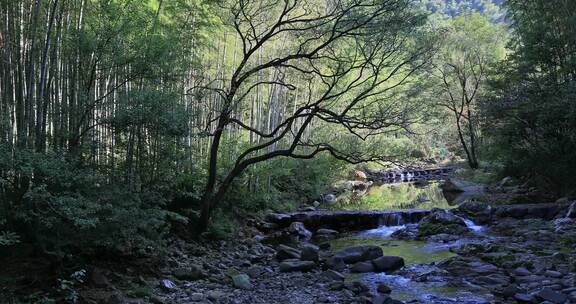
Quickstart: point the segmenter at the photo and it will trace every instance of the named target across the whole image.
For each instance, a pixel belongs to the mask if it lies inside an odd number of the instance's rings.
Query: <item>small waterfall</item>
[[[385,226],[389,227],[394,226],[399,226],[403,224],[404,220],[401,212],[392,212],[390,213],[383,214],[379,221],[379,226]]]
[[[476,234],[480,234],[478,235],[484,234],[484,227],[479,225],[475,224],[472,220],[461,217],[459,217],[463,220],[467,227],[469,229]]]

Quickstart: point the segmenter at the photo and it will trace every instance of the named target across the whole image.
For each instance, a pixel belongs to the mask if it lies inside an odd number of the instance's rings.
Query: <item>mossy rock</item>
[[[462,234],[467,232],[467,228],[457,224],[441,224],[429,222],[426,222],[419,225],[418,237],[423,237],[435,235],[440,234]]]

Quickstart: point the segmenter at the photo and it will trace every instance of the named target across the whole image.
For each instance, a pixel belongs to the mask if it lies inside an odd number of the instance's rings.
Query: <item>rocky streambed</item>
[[[148,299],[155,303],[477,303],[576,303],[576,225],[574,214],[567,216],[568,205],[551,205],[546,208],[529,206],[494,209],[483,203],[468,202],[453,210],[433,210],[415,223],[386,219],[391,224],[360,231],[336,230],[318,225],[310,229],[302,222],[295,221],[285,225],[272,222],[255,222],[241,240],[224,242],[216,246],[194,247],[191,243],[181,242],[168,263],[161,268],[163,279],[154,281],[154,295]]]

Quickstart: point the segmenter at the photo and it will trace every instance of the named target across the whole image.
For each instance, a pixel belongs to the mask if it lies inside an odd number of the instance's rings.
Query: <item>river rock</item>
[[[514,295],[514,299],[518,301],[520,303],[531,303],[534,301],[534,297],[531,295],[523,293],[519,293]]]
[[[466,226],[462,218],[455,215],[450,211],[442,209],[433,209],[431,214],[428,215],[421,220],[420,224],[432,223],[435,224],[452,224],[462,226]]]
[[[457,181],[452,179],[447,179],[445,182],[440,185],[440,187],[443,191],[448,192],[464,192],[463,186]]]
[[[376,246],[372,245],[363,245],[361,246],[356,246],[347,248],[340,251],[335,254],[334,257],[340,258],[347,264],[351,264],[362,261],[366,261],[375,259],[383,256],[383,252],[381,247]]]
[[[325,269],[329,269],[337,271],[342,271],[346,268],[346,264],[342,258],[340,257],[334,256],[327,259],[326,260],[324,264],[325,268]]]
[[[516,276],[528,276],[533,274],[527,269],[523,267],[519,267],[515,269],[514,268],[513,274]]]
[[[543,289],[539,291],[535,294],[536,298],[537,298],[544,301],[548,301],[554,303],[563,303],[567,301],[567,296],[560,292],[555,291],[550,288],[543,288]]]
[[[471,217],[477,220],[477,222],[480,217],[480,223],[486,223],[489,219],[491,215],[491,207],[487,203],[471,200],[467,200],[460,205],[457,210],[462,213],[469,217]]]
[[[338,235],[338,231],[331,229],[318,229],[316,232],[316,236],[332,237]]]
[[[301,257],[301,253],[299,250],[286,245],[280,245],[278,246],[277,251],[276,258],[281,261],[283,260],[290,259],[300,259]]]
[[[337,271],[329,269],[330,270],[326,270],[323,274],[323,277],[327,278],[328,280],[335,281],[344,281],[345,279],[344,275],[341,273]]]
[[[191,265],[190,267],[186,268],[179,268],[175,270],[174,269],[173,275],[180,280],[185,280],[192,281],[200,279],[204,277],[202,271],[199,267],[195,265]]]
[[[310,261],[288,260],[286,260],[281,263],[280,264],[280,271],[283,272],[305,271],[309,271],[316,267],[316,265],[314,262]]]
[[[300,259],[304,261],[312,261],[317,262],[319,258],[319,247],[312,244],[305,244],[302,246],[301,253],[301,257]]]
[[[344,283],[345,288],[349,290],[350,290],[356,294],[361,294],[359,293],[367,292],[370,290],[368,286],[364,283],[359,281],[348,281]]]
[[[232,279],[234,287],[241,289],[247,290],[252,289],[253,286],[248,275],[244,274],[239,274],[232,276]]]
[[[356,262],[351,268],[351,272],[360,273],[374,272],[375,269],[372,263],[370,262]]]
[[[502,295],[506,298],[509,298],[514,297],[515,294],[521,293],[525,293],[526,291],[521,289],[516,285],[509,285],[502,291]]]
[[[289,231],[296,236],[297,236],[298,240],[302,240],[306,241],[310,239],[312,237],[312,233],[308,230],[306,228],[302,222],[294,222],[290,224]]]
[[[377,291],[380,293],[385,294],[389,294],[393,291],[387,285],[383,283],[379,283],[377,287]]]
[[[404,259],[400,257],[394,256],[383,256],[378,258],[371,261],[373,265],[376,272],[391,272],[397,270],[401,268],[405,265]]]

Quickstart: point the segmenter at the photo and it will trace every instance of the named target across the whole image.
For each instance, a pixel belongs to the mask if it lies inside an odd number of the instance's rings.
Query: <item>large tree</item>
[[[236,0],[225,4],[224,22],[232,28],[240,42],[239,60],[235,60],[231,73],[209,82],[203,82],[190,91],[197,96],[217,95],[217,101],[213,103],[214,115],[205,129],[211,137],[208,167],[208,178],[202,199],[201,228],[206,228],[212,212],[236,178],[250,166],[276,157],[311,158],[324,151],[339,159],[354,163],[383,159],[381,155],[363,152],[355,147],[343,147],[325,137],[314,134],[316,130],[330,128],[334,134],[341,130],[362,140],[393,130],[405,128],[412,122],[412,114],[417,106],[399,98],[397,89],[417,70],[428,61],[430,48],[424,39],[415,39],[418,27],[424,19],[415,13],[409,0],[345,0],[325,1],[303,0]],[[243,113],[252,96],[265,89],[284,92],[291,104],[282,106],[285,110],[268,119],[273,122],[263,127],[253,123]],[[233,163],[219,178],[221,146],[226,130],[244,130],[259,140],[238,152]],[[272,54],[269,58],[261,54]]]
[[[438,79],[438,104],[448,110],[454,121],[457,135],[470,167],[476,170],[479,166],[478,155],[479,121],[477,115],[477,103],[486,85],[487,76],[489,67],[504,56],[505,34],[498,26],[491,24],[488,20],[476,13],[466,16],[457,17],[453,22],[452,26],[447,29],[447,33],[443,48],[436,59],[436,67],[434,72]]]

